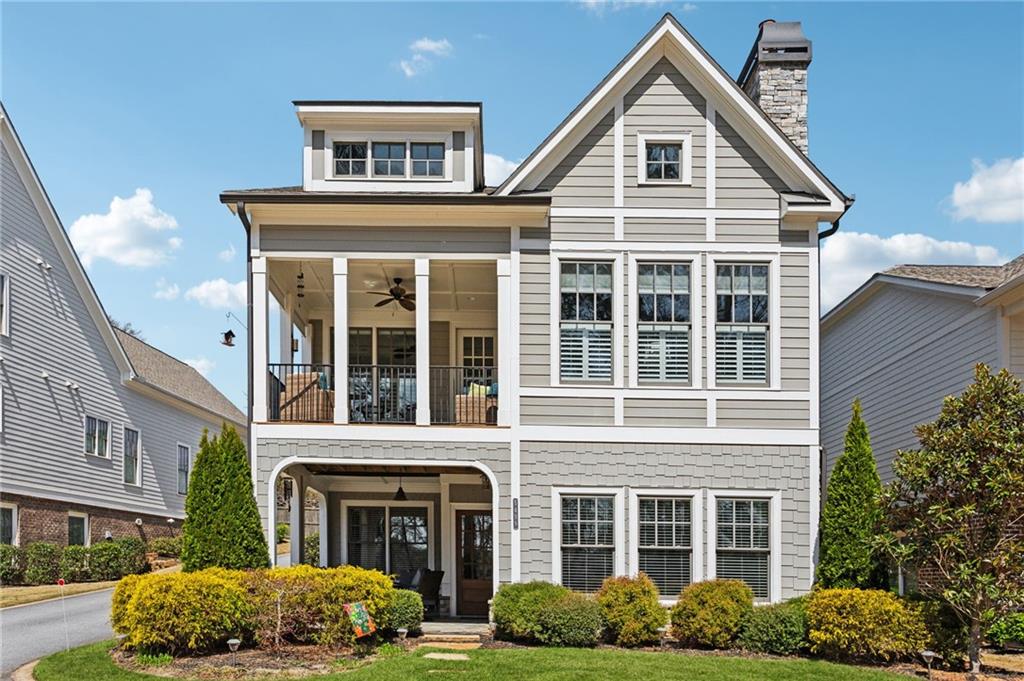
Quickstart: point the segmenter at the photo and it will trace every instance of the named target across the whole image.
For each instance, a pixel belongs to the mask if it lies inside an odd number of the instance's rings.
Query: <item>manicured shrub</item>
[[[601,606],[594,599],[578,593],[569,593],[550,604],[539,613],[537,623],[537,639],[545,645],[575,647],[592,647],[598,642],[602,626]]]
[[[696,646],[714,648],[727,648],[731,646],[740,632],[743,623],[753,610],[753,595],[750,589],[744,582],[737,580],[712,580],[689,585],[683,590],[671,612],[672,635],[679,641]]]
[[[23,553],[18,547],[7,544],[0,544],[0,585],[13,585],[22,582],[24,572]]]
[[[148,571],[149,566],[146,557],[146,546],[141,540],[134,538],[124,538],[111,541],[106,541],[96,544],[89,548],[89,566],[92,579],[99,581],[117,580],[126,575],[133,574],[141,574]]]
[[[316,567],[320,565],[320,538],[319,533],[313,533],[305,537],[304,542],[304,563]]]
[[[808,646],[807,625],[805,606],[805,599],[801,598],[780,604],[756,606],[744,622],[737,642],[741,648],[755,652],[782,655],[792,655],[800,652]]]
[[[274,536],[277,540],[277,544],[282,544],[288,541],[288,523],[278,523],[274,530]]]
[[[234,637],[247,638],[251,628],[251,606],[245,592],[237,582],[215,573],[184,573],[152,574],[138,579],[123,614],[119,612],[117,626],[126,634],[125,647],[150,652],[166,652],[171,654],[203,651],[222,648],[227,639]]]
[[[87,548],[83,546],[73,545],[64,548],[61,554],[59,572],[60,577],[67,582],[85,582],[89,580],[89,552]]]
[[[424,614],[422,597],[419,593],[405,589],[395,589],[392,594],[384,618],[385,627],[393,631],[404,628],[409,632],[415,632],[420,630]]]
[[[45,584],[54,584],[59,577],[61,549],[56,545],[45,542],[36,542],[28,544],[25,548],[25,564],[24,579],[25,583],[34,585]]]
[[[572,592],[567,587],[539,581],[534,582],[505,584],[500,587],[493,600],[492,608],[497,637],[511,640],[532,641],[538,640],[539,627],[538,622],[540,613]]]
[[[611,577],[605,580],[596,595],[596,600],[600,606],[606,635],[611,642],[623,646],[639,646],[657,642],[660,638],[659,628],[665,624],[668,618],[667,610],[659,603],[658,589],[643,572],[634,577]]]
[[[161,537],[151,540],[148,545],[148,550],[162,557],[173,558],[177,558],[181,556],[182,540],[179,535],[174,537]]]
[[[1024,612],[1018,612],[1005,615],[999,618],[992,624],[988,630],[988,638],[993,644],[1003,647],[1012,642],[1024,643]]]
[[[919,610],[905,603],[892,593],[878,590],[842,589],[825,589],[813,592],[808,601],[807,612],[811,652],[830,659],[853,660],[890,661],[915,655],[928,643],[928,633]]]
[[[137,575],[128,575],[121,579],[115,587],[112,597],[111,614],[110,618],[113,630],[120,634],[127,634],[129,630],[128,605],[142,577]]]

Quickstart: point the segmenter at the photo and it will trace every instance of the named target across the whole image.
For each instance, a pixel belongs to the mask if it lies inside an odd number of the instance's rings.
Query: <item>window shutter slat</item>
[[[652,329],[639,330],[637,353],[637,374],[640,381],[651,382],[658,381],[687,382],[689,378],[689,330],[684,328],[668,329]]]
[[[732,327],[720,327],[716,332],[716,379],[721,382],[765,382],[767,378],[767,330],[761,328],[743,329]]]

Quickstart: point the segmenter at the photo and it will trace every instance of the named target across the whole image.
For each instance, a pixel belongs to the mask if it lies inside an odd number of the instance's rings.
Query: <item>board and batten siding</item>
[[[506,254],[510,252],[510,233],[508,229],[479,227],[475,228],[399,227],[316,225],[261,225],[260,230],[260,250],[272,257],[274,251],[323,252],[327,253],[360,252],[391,254],[412,257],[417,255],[457,253]]]
[[[520,398],[520,420],[523,425],[558,425],[589,426],[614,425],[614,407],[612,398],[580,397],[567,395],[555,397],[536,397],[524,396]]]
[[[825,474],[829,473],[841,452],[854,398],[860,398],[880,474],[885,483],[892,479],[891,464],[897,450],[919,446],[913,427],[936,419],[945,396],[959,393],[973,381],[974,364],[982,361],[994,366],[999,360],[995,311],[978,308],[970,297],[944,296],[900,286],[887,286],[822,330],[821,351],[821,438],[825,453]]]
[[[3,357],[3,436],[0,460],[0,491],[145,514],[183,518],[185,497],[177,494],[177,442],[190,445],[194,457],[204,428],[219,432],[220,418],[203,419],[140,393],[121,382],[121,373],[5,147],[2,156],[3,211],[0,215],[0,270],[10,277],[10,336],[0,339]],[[123,483],[123,427],[140,430],[142,445],[142,483],[140,487]],[[109,459],[84,454],[84,419],[87,414],[110,422],[111,455]],[[37,257],[49,265],[49,269],[38,266]],[[75,392],[65,382],[79,385]]]

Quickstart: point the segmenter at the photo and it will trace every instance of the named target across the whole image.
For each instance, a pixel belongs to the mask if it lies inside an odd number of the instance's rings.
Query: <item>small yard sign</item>
[[[360,602],[343,604],[343,609],[350,618],[356,637],[360,638],[371,634],[376,630],[376,626],[369,614],[364,603]]]

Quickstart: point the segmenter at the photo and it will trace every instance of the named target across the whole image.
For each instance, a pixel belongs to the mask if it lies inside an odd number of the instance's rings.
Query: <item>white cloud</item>
[[[994,247],[955,241],[944,241],[922,234],[898,234],[888,237],[865,233],[840,231],[824,241],[821,253],[821,312],[829,310],[864,283],[871,275],[898,264],[940,264],[985,265],[1000,264],[1006,260]]]
[[[499,155],[485,152],[484,157],[484,173],[485,181],[492,186],[496,186],[502,183],[518,166],[520,162],[507,160]]]
[[[156,289],[157,289],[153,295],[154,298],[162,300],[173,300],[177,299],[180,293],[180,287],[175,283],[168,283],[165,278],[161,277],[156,283]]]
[[[415,54],[408,60],[403,59],[399,63],[400,68],[407,78],[411,78],[426,70],[430,67],[431,62],[420,54]]]
[[[222,278],[205,281],[187,290],[185,294],[186,299],[195,301],[204,307],[215,309],[222,309],[239,308],[246,306],[247,289],[245,280],[235,283],[231,283]]]
[[[685,2],[681,7],[681,12],[690,12],[695,11],[699,8],[695,3]]]
[[[229,243],[226,249],[223,250],[218,253],[218,257],[221,261],[228,262],[232,261],[236,254],[236,250],[233,244]]]
[[[427,56],[443,58],[451,55],[454,49],[448,38],[442,38],[438,40],[424,37],[413,42],[409,47],[411,53],[409,57],[399,61],[398,66],[407,78],[412,78],[432,68],[433,60]]]
[[[114,197],[106,214],[89,214],[81,216],[70,226],[69,235],[84,264],[89,267],[96,259],[105,258],[119,265],[144,268],[162,264],[170,258],[171,253],[181,247],[183,239],[169,234],[178,228],[177,219],[153,205],[153,194],[148,188],[138,188],[130,198]]]
[[[972,220],[985,223],[1011,223],[1024,221],[1024,157],[1016,159],[1001,159],[988,166],[978,160],[973,161],[973,173],[970,179],[965,182],[956,182],[950,197],[953,207],[954,218],[958,220]]]
[[[434,40],[427,37],[423,37],[415,41],[410,45],[410,49],[415,53],[430,53],[439,56],[447,56],[451,53],[453,48],[451,43],[445,38],[438,40]]]
[[[596,15],[601,16],[608,10],[615,12],[635,7],[647,7],[665,4],[665,0],[578,0],[579,5],[584,9]],[[685,3],[680,7],[683,12],[693,11],[697,7],[692,3]]]
[[[197,358],[189,358],[181,360],[198,371],[203,377],[208,377],[210,373],[216,366],[215,362],[204,357]]]

